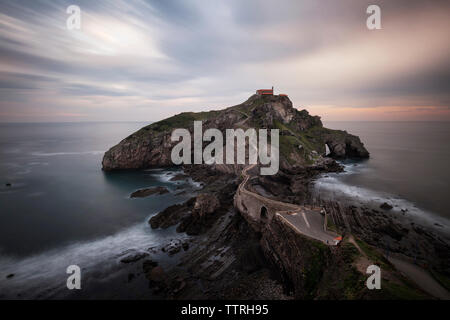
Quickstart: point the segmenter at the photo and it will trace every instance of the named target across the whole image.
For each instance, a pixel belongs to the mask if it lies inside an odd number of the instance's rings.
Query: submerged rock
[[[156,194],[162,195],[163,194],[169,193],[169,191],[166,187],[160,186],[156,187],[155,187],[143,189],[138,190],[134,192],[130,195],[130,198],[141,198]]]
[[[181,240],[177,239],[173,239],[166,245],[161,248],[161,251],[165,252],[170,256],[171,256],[180,252],[183,246],[183,244]]]
[[[165,284],[167,280],[167,278],[166,274],[161,266],[157,266],[153,268],[152,268],[150,272],[147,275],[150,281],[158,285]]]
[[[220,208],[220,202],[218,198],[215,194],[210,193],[197,195],[191,214],[181,221],[180,225],[176,228],[178,232],[185,232],[188,234],[193,235],[200,234],[203,230],[207,229],[211,222],[214,218],[214,214],[216,210]]]
[[[145,260],[143,263],[143,270],[145,274],[149,274],[149,273],[154,267],[158,266],[158,262],[151,260]]]
[[[148,256],[148,253],[142,252],[138,252],[131,254],[121,259],[120,262],[125,263],[129,263],[136,262]]]
[[[178,174],[176,175],[169,180],[172,181],[177,181],[184,180],[188,179],[189,176],[184,174]]]
[[[164,229],[177,224],[180,223],[177,228],[177,232],[185,232],[190,235],[196,235],[207,229],[214,222],[217,217],[218,216],[214,213],[220,208],[221,204],[219,197],[212,193],[203,193],[181,204],[172,205],[151,218],[149,223],[153,229],[158,228],[162,228]]]
[[[381,208],[384,210],[390,210],[394,207],[386,202],[384,202],[384,203],[380,205],[380,209]]]
[[[170,206],[164,210],[160,212],[154,216],[149,220],[149,223],[153,229],[160,228],[164,229],[177,224],[178,223],[189,214],[195,202],[195,197],[183,203]]]

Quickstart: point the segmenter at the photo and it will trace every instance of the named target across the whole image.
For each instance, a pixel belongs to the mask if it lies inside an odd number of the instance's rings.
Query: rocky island
[[[261,176],[256,169],[259,165],[223,164],[183,165],[184,173],[204,186],[190,200],[167,208],[151,218],[148,226],[152,228],[167,228],[175,226],[177,231],[191,236],[187,241],[170,243],[159,248],[150,248],[144,256],[143,269],[157,297],[175,299],[409,299],[447,298],[450,259],[448,243],[436,234],[381,207],[359,206],[317,196],[310,192],[310,184],[319,174],[343,171],[342,166],[335,160],[344,158],[363,159],[370,157],[360,138],[343,131],[324,128],[319,116],[312,116],[305,110],[298,111],[286,95],[261,95],[255,94],[243,103],[222,110],[196,113],[190,112],[182,113],[147,126],[134,133],[106,152],[102,163],[104,171],[173,167],[171,151],[175,143],[170,140],[173,129],[184,128],[192,132],[194,121],[203,121],[204,129],[256,128],[279,129],[279,172],[272,176]],[[430,290],[408,278],[408,272],[399,269],[396,260],[406,263],[413,258],[426,268],[434,281]],[[383,290],[369,290],[365,284],[367,267],[373,263],[382,269]],[[170,255],[180,255],[178,264],[163,269],[151,256],[154,251],[163,251]],[[386,243],[390,244],[391,259],[385,255]],[[388,238],[391,242],[381,241]]]

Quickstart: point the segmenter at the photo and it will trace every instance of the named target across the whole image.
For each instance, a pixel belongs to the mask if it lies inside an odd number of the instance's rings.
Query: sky
[[[121,121],[156,121],[181,112],[220,109],[243,102],[259,88],[275,87],[275,93],[287,93],[296,108],[305,109],[327,121],[450,121],[450,1],[312,0],[308,1],[230,0],[116,0],[76,1],[0,0],[0,122]],[[371,3],[381,7],[381,30],[368,30],[366,9]],[[65,12],[69,5],[78,5],[81,10],[81,30],[69,30],[65,24],[70,15]]]

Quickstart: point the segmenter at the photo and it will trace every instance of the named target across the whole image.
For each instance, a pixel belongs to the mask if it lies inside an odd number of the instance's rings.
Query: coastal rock
[[[162,267],[161,266],[157,266],[153,268],[152,268],[149,274],[148,275],[149,280],[157,285],[164,284],[166,281],[167,280],[166,275]]]
[[[183,203],[170,206],[164,210],[160,212],[154,216],[149,220],[149,223],[153,229],[160,228],[164,229],[177,224],[185,217],[190,214],[196,200],[196,198],[194,197]]]
[[[390,236],[393,239],[397,241],[399,241],[402,239],[404,231],[396,227],[395,225],[391,224],[384,224],[386,225],[381,225],[374,228],[373,231],[377,232],[381,234]]]
[[[384,210],[390,210],[394,207],[386,202],[384,202],[384,203],[380,205],[380,208]]]
[[[295,233],[292,229],[285,226],[281,219],[276,216],[266,228],[262,230],[262,235],[260,243],[265,256],[278,271],[278,275],[282,280],[285,285],[285,289],[293,294],[295,299],[310,299],[318,295],[318,291],[322,283],[326,282],[330,282],[330,274],[342,280],[349,274],[348,267],[344,267],[342,263],[334,257],[329,247],[325,245]],[[340,271],[336,272],[338,265]]]
[[[359,137],[349,134],[346,131],[334,130],[324,134],[323,138],[330,151],[330,156],[334,158],[369,158],[369,153],[364,146]]]
[[[105,171],[125,169],[137,169],[166,166],[172,166],[173,164],[171,160],[170,153],[171,147],[175,144],[170,141],[170,132],[160,132],[151,130],[147,127],[146,127],[124,139],[117,145],[113,147],[105,153],[102,163],[102,166]]]
[[[185,232],[190,235],[195,235],[200,234],[203,230],[207,229],[213,219],[214,221],[214,214],[216,210],[220,207],[220,202],[218,198],[215,194],[207,193],[209,194],[201,194],[197,196],[192,211],[192,213],[183,219],[177,229],[178,232]]]
[[[177,294],[181,291],[186,287],[186,280],[181,277],[177,277],[170,285],[170,289],[172,293],[173,294]]]
[[[142,252],[135,252],[137,253],[133,253],[121,259],[120,262],[125,263],[129,263],[136,262],[148,256],[148,253]]]
[[[169,191],[166,187],[160,186],[156,187],[148,188],[138,190],[134,192],[130,195],[130,198],[141,198],[156,194],[163,195],[161,194],[169,193]]]
[[[208,214],[213,213],[220,205],[220,203],[216,195],[212,194],[201,194],[196,197],[195,205],[194,203],[193,213],[196,217],[201,218]]]
[[[158,262],[151,260],[145,260],[143,263],[143,270],[145,274],[149,274],[151,270],[157,266],[158,266]]]
[[[177,181],[186,180],[189,176],[185,174],[178,174],[176,175],[169,180],[171,181]]]
[[[163,246],[161,249],[161,251],[168,253],[169,256],[171,256],[181,251],[182,247],[183,247],[183,243],[181,240],[177,239],[172,239],[168,244]]]
[[[366,158],[370,155],[359,138],[344,131],[327,129],[323,127],[320,117],[309,115],[308,111],[295,109],[287,96],[263,96],[253,95],[246,102],[222,110],[197,113],[190,112],[182,113],[147,126],[134,133],[106,152],[103,158],[102,165],[103,170],[107,171],[129,169],[140,169],[172,166],[171,151],[176,142],[172,142],[170,137],[173,130],[179,128],[188,129],[192,134],[194,121],[202,121],[204,131],[210,128],[216,128],[223,132],[227,129],[240,129],[256,128],[279,129],[281,133],[280,138],[280,168],[288,170],[293,168],[307,166],[312,160],[310,156],[314,152],[318,155],[325,155],[325,145],[328,145],[331,152],[330,157],[341,158],[347,157]],[[242,170],[241,165],[231,164],[211,165],[211,167],[222,172],[238,174]]]
[[[164,229],[177,224],[180,223],[177,228],[177,232],[185,232],[190,235],[195,235],[199,234],[205,230],[214,222],[217,217],[215,211],[220,208],[221,204],[219,197],[213,193],[203,193],[181,204],[172,205],[151,218],[149,223],[153,229],[158,228],[162,228]]]

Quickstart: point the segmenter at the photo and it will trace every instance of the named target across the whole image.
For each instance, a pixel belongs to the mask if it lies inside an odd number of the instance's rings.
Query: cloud
[[[419,114],[428,109],[427,117],[450,120],[449,107],[450,51],[448,38],[450,5],[445,1],[377,1],[382,10],[382,30],[368,31],[365,25],[367,15],[365,11],[371,1],[284,1],[254,0],[204,1],[200,0],[146,1],[142,0],[126,1],[76,1],[82,11],[82,30],[68,31],[65,26],[67,15],[65,10],[72,1],[4,1],[0,2],[0,121],[48,121],[64,120],[64,114],[80,120],[157,120],[181,111],[200,111],[237,104],[245,99],[259,87],[273,86],[289,95],[296,105],[309,108],[314,113],[324,112],[324,118],[331,119],[347,115],[358,119],[378,110],[381,119],[388,118],[390,108],[399,115],[399,107]]]

